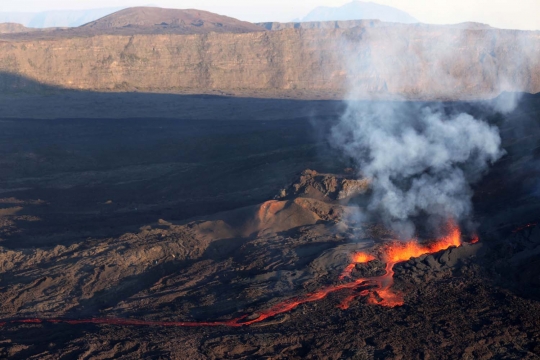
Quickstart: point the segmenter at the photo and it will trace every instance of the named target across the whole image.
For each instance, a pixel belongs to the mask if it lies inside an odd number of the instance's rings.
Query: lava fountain
[[[374,256],[370,254],[360,252],[358,253],[353,254],[352,258],[352,262],[345,268],[343,272],[338,279],[342,280],[347,277],[350,277],[351,274],[353,269],[355,268],[356,264],[360,264],[367,263],[376,259],[375,258]]]
[[[403,294],[392,290],[394,271],[395,264],[426,254],[435,253],[452,247],[461,245],[461,231],[455,223],[449,223],[447,235],[425,245],[421,245],[416,239],[406,242],[400,242],[396,241],[383,247],[382,258],[386,263],[386,271],[384,275],[366,278],[359,278],[347,283],[325,287],[319,290],[305,295],[280,302],[265,310],[258,312],[259,316],[252,319],[246,315],[228,320],[220,321],[194,322],[172,321],[152,321],[133,319],[103,318],[83,319],[30,319],[0,320],[0,325],[23,323],[27,324],[52,323],[64,323],[73,325],[84,324],[109,324],[123,326],[161,326],[184,327],[206,327],[221,326],[236,327],[247,326],[290,311],[303,304],[318,301],[335,292],[347,289],[353,293],[348,296],[337,306],[345,311],[350,305],[351,301],[360,296],[368,296],[368,303],[390,307],[402,306],[404,302]],[[365,253],[356,253],[351,256],[351,262],[344,270],[339,279],[342,280],[350,277],[352,271],[357,264],[366,263],[376,259],[373,255]]]

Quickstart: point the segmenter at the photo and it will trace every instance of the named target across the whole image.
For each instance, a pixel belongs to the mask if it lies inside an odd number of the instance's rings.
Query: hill
[[[28,28],[22,25],[23,24],[13,23],[0,23],[0,34],[6,34],[15,33],[26,32],[36,30],[34,29]]]
[[[409,23],[416,23],[419,21],[407,13],[401,10],[388,6],[377,4],[370,2],[354,1],[339,7],[318,7],[313,10],[305,17],[301,20],[302,22],[325,21],[339,21],[352,20],[377,19],[386,22]]]
[[[238,33],[263,30],[258,26],[251,23],[220,15],[205,11],[190,9],[185,10],[175,9],[169,9],[150,7],[136,7],[125,9],[84,25],[79,29],[89,29],[103,31],[114,31],[118,29],[137,29],[144,32],[152,31],[161,32],[188,33],[225,32],[229,32]]]

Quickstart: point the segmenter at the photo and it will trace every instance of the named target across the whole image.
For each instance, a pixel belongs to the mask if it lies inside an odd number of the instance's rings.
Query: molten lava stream
[[[411,258],[448,249],[450,246],[461,246],[461,234],[458,226],[452,225],[448,235],[439,239],[431,244],[424,246],[415,241],[405,243],[395,242],[385,248],[384,257],[386,264],[386,271],[384,275],[368,278],[359,278],[351,282],[334,286],[329,286],[303,296],[283,301],[266,310],[260,312],[257,318],[246,321],[247,315],[228,320],[203,322],[159,321],[151,321],[132,319],[98,318],[88,319],[38,319],[0,320],[0,327],[9,324],[23,323],[28,324],[53,323],[62,323],[74,325],[83,324],[107,324],[125,326],[163,326],[186,327],[205,327],[220,326],[239,327],[254,324],[283,313],[289,312],[300,305],[320,300],[324,298],[331,293],[342,290],[351,290],[356,292],[346,297],[337,307],[347,310],[351,301],[360,296],[367,296],[370,304],[392,307],[404,305],[404,295],[391,291],[394,273],[393,268],[399,262],[407,261]],[[352,256],[352,263],[345,269],[340,278],[350,277],[352,271],[357,264],[366,263],[375,259],[371,254],[357,253]]]
[[[392,291],[393,279],[394,272],[393,268],[397,263],[407,261],[412,258],[448,249],[450,246],[461,246],[461,232],[458,226],[452,222],[448,222],[448,235],[440,238],[436,241],[428,245],[420,245],[416,240],[404,243],[400,242],[395,242],[387,246],[384,250],[384,256],[386,263],[386,273],[382,276],[366,279],[366,281],[372,282],[375,286],[372,290],[367,293],[363,291],[357,294],[350,295],[344,299],[338,307],[342,309],[347,309],[352,301],[357,297],[369,295],[368,302],[373,304],[390,307],[400,306],[404,304],[404,299],[403,294]],[[353,256],[353,263],[346,268],[340,277],[341,279],[350,275],[356,264],[363,261],[354,262],[357,260],[366,260],[365,263],[374,259],[372,258],[368,259],[364,253],[359,256]]]

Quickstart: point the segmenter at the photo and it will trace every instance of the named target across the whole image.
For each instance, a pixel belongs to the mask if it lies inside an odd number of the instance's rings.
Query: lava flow
[[[400,262],[407,261],[411,258],[448,249],[453,246],[461,246],[461,233],[457,225],[449,225],[449,234],[427,245],[421,245],[415,240],[404,243],[397,241],[383,248],[383,259],[386,263],[386,271],[384,275],[366,278],[359,278],[347,283],[326,287],[303,296],[286,300],[275,305],[266,310],[258,312],[258,316],[252,319],[246,315],[228,320],[220,321],[198,322],[166,321],[152,321],[132,319],[99,318],[87,319],[35,319],[1,320],[0,325],[23,323],[27,324],[44,323],[62,323],[74,325],[81,324],[108,324],[126,326],[161,326],[184,327],[206,327],[219,326],[238,327],[251,325],[283,313],[289,312],[300,305],[320,300],[332,293],[342,290],[348,290],[353,293],[347,297],[337,306],[342,309],[347,309],[353,299],[362,296],[368,296],[368,303],[390,307],[401,306],[404,302],[403,294],[391,290],[393,283],[394,265]],[[375,259],[373,255],[362,253],[355,253],[351,259],[351,263],[345,269],[339,279],[349,278],[356,264],[366,263]]]
[[[517,233],[522,231],[526,229],[530,229],[535,227],[539,224],[537,223],[529,223],[518,227],[511,232],[516,233]]]
[[[342,280],[345,278],[350,276],[353,269],[355,268],[356,264],[368,263],[376,258],[372,255],[364,253],[355,253],[352,257],[352,263],[348,265],[338,279]]]

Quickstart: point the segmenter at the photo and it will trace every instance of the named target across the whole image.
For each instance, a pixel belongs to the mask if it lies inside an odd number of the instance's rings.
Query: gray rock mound
[[[284,199],[294,197],[307,197],[325,201],[345,201],[354,197],[365,193],[369,189],[370,181],[367,179],[355,179],[350,175],[320,174],[313,170],[308,169],[302,172],[294,182],[287,188],[283,189],[277,197],[279,199]]]
[[[455,271],[468,272],[471,260],[480,254],[483,248],[483,244],[479,243],[475,244],[468,244],[466,243],[459,247],[454,247],[434,254],[424,255],[417,258],[410,259],[409,261],[401,263],[395,265],[394,270],[398,277],[412,278],[413,282],[421,282],[448,277]]]

